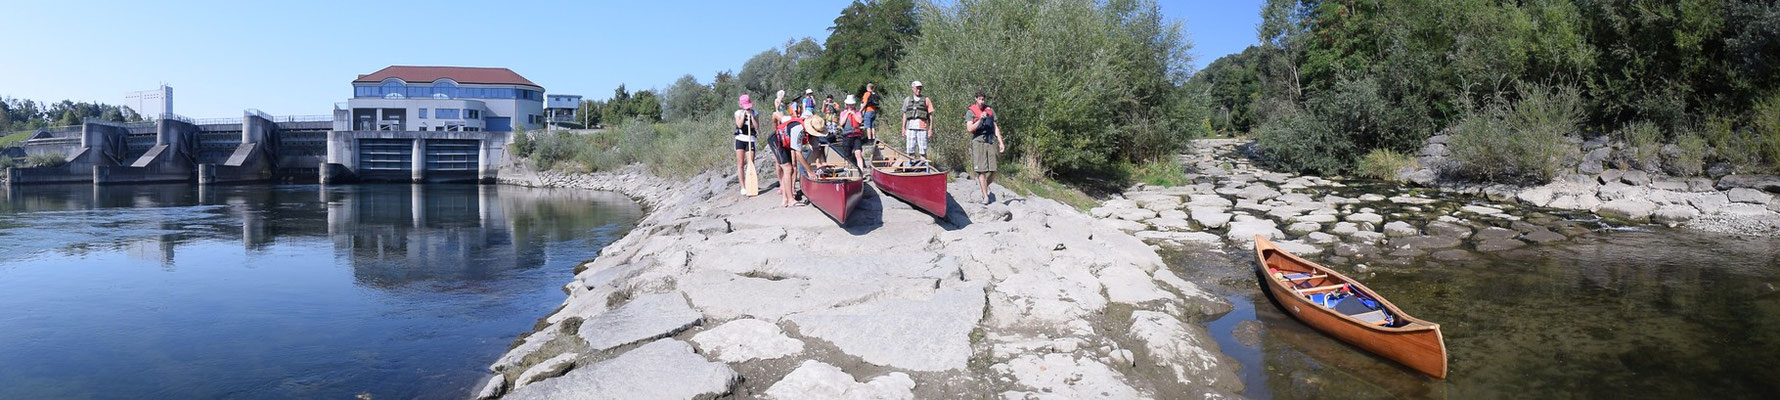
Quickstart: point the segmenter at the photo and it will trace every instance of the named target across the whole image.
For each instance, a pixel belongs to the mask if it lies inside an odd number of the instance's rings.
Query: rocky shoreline
[[[995,203],[980,206],[974,181],[957,178],[948,189],[958,201],[941,221],[870,189],[851,225],[843,229],[811,207],[779,208],[775,197],[737,197],[731,176],[711,171],[681,182],[667,182],[634,168],[603,174],[514,173],[503,177],[501,183],[619,191],[638,199],[651,209],[635,230],[603,250],[599,258],[578,267],[564,303],[490,367],[492,374],[475,398],[884,398],[1151,398],[1232,397],[1243,389],[1234,362],[1223,356],[1200,322],[1229,311],[1232,305],[1168,270],[1154,246],[1056,201],[1018,196],[996,186]]]

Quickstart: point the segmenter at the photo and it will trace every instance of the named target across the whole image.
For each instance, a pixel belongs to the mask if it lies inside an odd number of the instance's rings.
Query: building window
[[[460,119],[460,109],[436,109],[434,117],[441,119]]]
[[[417,119],[428,119],[428,108],[418,108]]]
[[[480,119],[480,115],[479,110],[469,109],[465,109],[466,119]]]

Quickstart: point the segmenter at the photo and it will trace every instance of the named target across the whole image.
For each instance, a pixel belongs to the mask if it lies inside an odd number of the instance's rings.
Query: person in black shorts
[[[857,99],[850,94],[844,101],[845,109],[840,112],[838,124],[840,136],[838,151],[844,156],[850,156],[849,160],[853,162],[855,166],[864,167],[862,144],[864,137],[863,117],[857,108]]]
[[[753,159],[755,155],[755,147],[758,137],[756,117],[749,94],[741,94],[738,100],[739,109],[733,113],[734,139],[734,146],[737,164],[737,174],[738,184],[745,185],[744,179],[747,166],[747,160]]]

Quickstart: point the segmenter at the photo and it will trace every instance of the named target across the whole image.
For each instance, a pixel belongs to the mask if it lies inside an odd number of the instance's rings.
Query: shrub
[[[1447,146],[1456,164],[1455,174],[1463,178],[1490,182],[1513,183],[1543,183],[1551,180],[1562,170],[1570,147],[1564,136],[1578,127],[1581,117],[1581,101],[1577,90],[1569,87],[1551,88],[1532,86],[1521,90],[1521,100],[1512,104],[1499,100],[1472,112],[1455,126]]]
[[[1705,118],[1700,122],[1694,128],[1705,141],[1709,148],[1714,160],[1728,164],[1735,170],[1754,170],[1758,169],[1762,159],[1762,149],[1750,136],[1737,134],[1734,119],[1713,115]]]
[[[1673,152],[1665,152],[1666,164],[1672,174],[1685,176],[1700,175],[1704,169],[1704,161],[1709,150],[1709,146],[1706,139],[1697,133],[1683,132],[1676,135]]]
[[[1355,152],[1354,143],[1346,136],[1334,131],[1328,124],[1303,111],[1281,110],[1257,127],[1255,132],[1262,162],[1274,167],[1302,172],[1312,172],[1322,174],[1335,174],[1348,168],[1351,154]]]
[[[30,155],[25,159],[24,166],[29,167],[50,167],[62,165],[66,162],[67,156],[61,153],[45,153]]]
[[[1358,171],[1359,175],[1387,181],[1395,182],[1399,171],[1413,164],[1413,160],[1407,156],[1389,149],[1374,149],[1366,154],[1360,161],[1358,165]]]
[[[517,129],[512,133],[513,139],[510,145],[510,149],[515,155],[523,157],[530,157],[535,148],[534,144],[527,131],[521,129]]]
[[[1620,138],[1626,146],[1621,153],[1622,168],[1647,170],[1652,172],[1658,165],[1658,158],[1662,145],[1662,132],[1654,123],[1640,121],[1629,123],[1620,129]]]
[[[1766,162],[1768,167],[1780,169],[1780,94],[1777,94],[1757,103],[1753,111],[1750,125],[1750,129],[1762,157]]]
[[[1127,166],[1128,174],[1132,180],[1150,185],[1163,186],[1182,186],[1192,183],[1179,162],[1171,159],[1166,159],[1145,162]]]

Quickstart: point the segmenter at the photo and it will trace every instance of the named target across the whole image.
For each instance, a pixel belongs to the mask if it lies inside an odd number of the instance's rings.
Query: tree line
[[[143,120],[142,116],[128,107],[98,103],[76,102],[67,100],[51,103],[8,97],[0,97],[0,132],[9,132],[35,129],[54,126],[80,125],[87,117],[110,121],[131,122]]]
[[[1008,160],[1016,160],[1027,169],[1063,178],[1099,176],[1125,166],[1162,159],[1184,147],[1187,139],[1210,131],[1204,96],[1188,89],[1191,44],[1178,21],[1166,20],[1154,0],[965,0],[943,4],[905,0],[857,0],[843,9],[822,41],[811,38],[794,39],[747,59],[738,73],[720,72],[707,82],[686,74],[662,92],[642,91],[627,96],[622,87],[610,100],[584,102],[582,112],[590,126],[637,118],[646,121],[684,121],[733,110],[737,96],[746,92],[764,107],[776,91],[785,90],[790,98],[809,88],[839,98],[862,92],[865,84],[873,82],[886,101],[879,123],[895,128],[901,97],[909,95],[908,82],[919,80],[941,112],[935,116],[934,157],[944,165],[966,166],[966,132],[962,132],[963,114],[976,90],[985,91],[1005,119],[999,121],[1010,134]]]
[[[1191,85],[1207,96],[1213,129],[1254,133],[1269,160],[1280,167],[1327,173],[1351,171],[1360,155],[1376,150],[1413,154],[1429,136],[1442,132],[1467,137],[1463,154],[1537,154],[1494,166],[1482,164],[1503,159],[1481,156],[1460,170],[1471,178],[1500,181],[1540,181],[1552,178],[1549,167],[1573,156],[1536,151],[1535,147],[1573,138],[1603,136],[1660,149],[1674,160],[1653,163],[1670,172],[1698,172],[1701,164],[1722,166],[1721,170],[1772,171],[1780,167],[1780,46],[1780,4],[1766,0],[1398,0],[1268,0],[1261,12],[1263,21],[1257,31],[1260,44],[1217,60],[1196,74]]]

